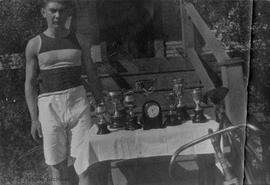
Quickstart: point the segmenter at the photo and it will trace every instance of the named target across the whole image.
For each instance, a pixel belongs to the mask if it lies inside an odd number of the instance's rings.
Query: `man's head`
[[[71,0],[42,0],[42,7],[41,12],[43,16],[46,20],[48,25],[48,27],[55,27],[53,28],[60,27],[64,27],[67,19],[72,13],[72,4]]]
[[[70,9],[72,8],[72,0],[41,0],[41,7],[44,8],[51,2],[54,2],[62,4]]]

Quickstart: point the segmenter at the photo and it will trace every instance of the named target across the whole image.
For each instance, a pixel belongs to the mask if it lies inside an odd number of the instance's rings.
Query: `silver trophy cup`
[[[207,119],[204,114],[203,111],[202,107],[200,106],[202,97],[202,93],[200,88],[197,88],[193,90],[192,95],[193,100],[195,104],[194,115],[192,119],[193,123],[203,123],[207,121]]]
[[[180,123],[181,122],[185,121],[190,120],[190,117],[187,111],[185,104],[183,103],[184,91],[184,80],[180,78],[178,78],[173,80],[173,91],[176,97],[176,107],[177,119]]]
[[[114,113],[113,111],[112,120],[112,124],[110,126],[111,128],[116,129],[124,128],[125,124],[125,115],[119,110],[122,106],[123,108],[122,102],[123,96],[121,91],[110,91],[109,94],[110,100],[113,105]]]
[[[105,119],[106,109],[106,107],[104,103],[99,103],[101,104],[98,104],[95,111],[97,115],[98,119],[97,126],[98,124],[98,130],[97,134],[100,135],[107,134],[111,132],[107,129],[108,123]]]
[[[127,110],[127,121],[126,130],[135,130],[141,128],[141,125],[138,124],[138,120],[136,115],[135,114],[133,109],[136,107],[136,103],[134,95],[134,92],[130,91],[126,93],[124,97],[124,105]]]
[[[176,97],[174,93],[172,92],[170,92],[167,97],[169,104],[169,112],[166,116],[165,125],[168,126],[172,126],[181,124],[182,123],[177,120],[177,116],[175,111],[176,107]]]

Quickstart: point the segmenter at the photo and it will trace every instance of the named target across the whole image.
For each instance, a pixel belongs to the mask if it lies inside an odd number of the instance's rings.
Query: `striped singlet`
[[[77,39],[75,33],[71,32],[65,37],[61,38],[52,38],[42,33],[39,35],[40,39],[40,47],[38,55],[39,73],[39,95],[43,95],[53,93],[71,88],[76,87],[81,85],[81,48]]]

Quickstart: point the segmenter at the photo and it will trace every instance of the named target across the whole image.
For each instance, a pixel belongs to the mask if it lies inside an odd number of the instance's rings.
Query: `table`
[[[175,150],[181,146],[208,133],[209,128],[213,129],[214,131],[218,129],[218,123],[212,119],[207,122],[194,124],[190,120],[181,125],[175,126],[169,126],[166,128],[158,129],[129,131],[123,130],[113,131],[109,134],[105,135],[96,135],[97,127],[93,126],[89,132],[89,136],[85,139],[84,148],[76,160],[75,159],[74,167],[77,173],[80,174],[90,166],[100,161],[123,159],[130,159],[160,156],[172,155]],[[209,139],[183,152],[183,155],[198,154],[204,154],[215,153]]]

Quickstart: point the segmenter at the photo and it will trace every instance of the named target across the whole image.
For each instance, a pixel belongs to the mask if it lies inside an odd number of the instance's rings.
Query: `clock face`
[[[160,111],[159,106],[154,104],[150,105],[149,106],[147,109],[147,115],[151,118],[157,117],[159,115]]]

